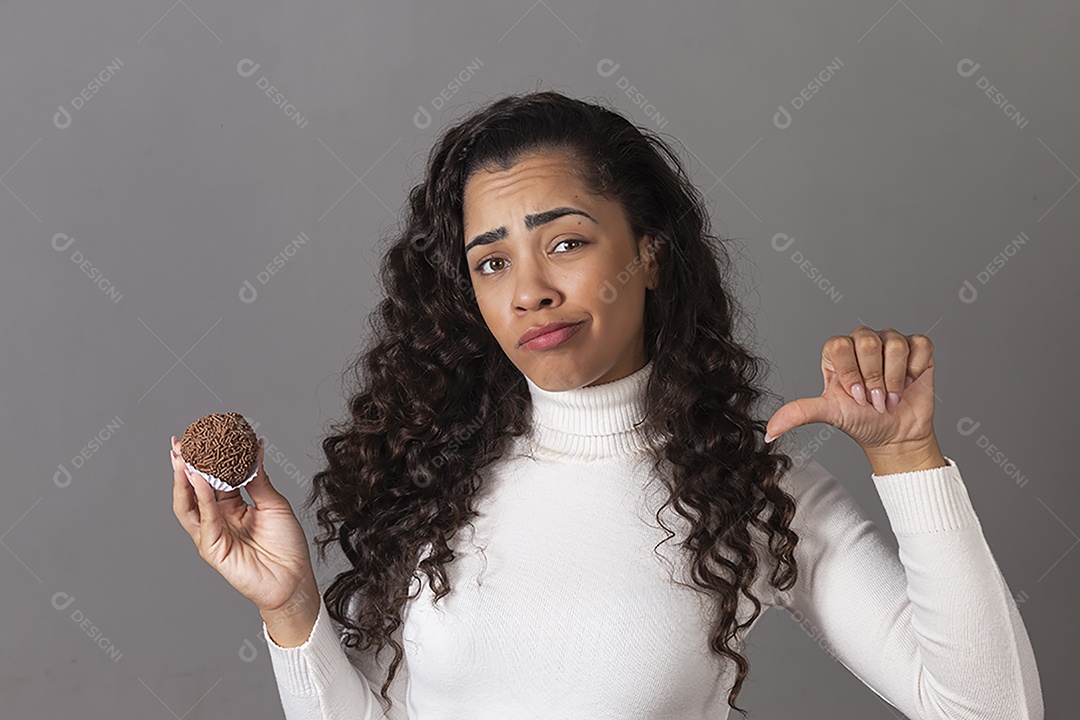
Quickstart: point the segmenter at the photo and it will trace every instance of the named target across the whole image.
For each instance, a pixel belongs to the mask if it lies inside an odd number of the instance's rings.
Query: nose
[[[515,286],[514,299],[515,307],[521,310],[531,310],[547,305],[557,304],[561,294],[550,280],[546,272],[539,262],[533,261],[524,261],[519,263],[515,277]]]

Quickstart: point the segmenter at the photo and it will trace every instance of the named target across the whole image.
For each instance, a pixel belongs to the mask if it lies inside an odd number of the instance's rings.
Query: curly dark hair
[[[499,97],[446,130],[427,156],[426,177],[410,190],[400,227],[393,234],[379,272],[386,295],[368,319],[373,335],[342,376],[356,381],[346,420],[334,422],[321,444],[328,463],[313,479],[306,507],[318,504],[318,556],[325,563],[327,547],[336,540],[352,567],[338,574],[323,594],[330,616],[345,629],[347,648],[393,647],[394,657],[379,695],[391,706],[388,690],[405,652],[394,637],[417,570],[424,571],[437,600],[451,591],[444,565],[456,558],[450,544],[458,530],[474,516],[474,497],[483,485],[480,470],[503,455],[512,439],[529,432],[531,401],[525,377],[499,346],[479,312],[464,253],[463,200],[466,182],[477,169],[510,168],[527,152],[568,153],[589,190],[622,203],[635,239],[650,233],[658,254],[658,286],[646,295],[644,330],[647,356],[655,361],[647,389],[645,433],[665,439],[650,452],[655,473],[666,463],[672,470],[664,476],[670,504],[690,525],[681,545],[690,559],[695,589],[711,597],[718,611],[708,640],[712,650],[737,664],[737,678],[727,703],[745,716],[747,712],[734,704],[750,665],[731,645],[761,612],[762,604],[750,589],[759,567],[750,527],[767,532],[774,563],[768,582],[782,591],[795,585],[797,533],[790,529],[796,502],[777,482],[794,465],[790,457],[763,443],[766,422],[752,417],[756,405],[771,392],[757,386],[765,362],[733,339],[733,324],[741,314],[727,285],[732,263],[727,251],[711,234],[703,200],[677,156],[662,139],[613,110],[549,91]],[[740,590],[753,602],[754,614],[740,625],[736,617]],[[417,563],[426,545],[431,552]]]

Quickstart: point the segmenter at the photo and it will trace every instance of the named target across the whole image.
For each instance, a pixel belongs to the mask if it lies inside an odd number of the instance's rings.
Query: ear
[[[638,247],[643,269],[646,275],[645,286],[649,289],[656,289],[658,281],[659,264],[656,256],[657,254],[654,245],[654,239],[652,235],[644,234],[639,240]]]

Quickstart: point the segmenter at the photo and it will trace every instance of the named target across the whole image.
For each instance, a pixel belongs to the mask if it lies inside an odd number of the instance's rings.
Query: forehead
[[[520,224],[524,213],[547,209],[549,205],[559,204],[592,205],[599,200],[588,192],[577,173],[573,161],[561,154],[534,154],[525,156],[509,169],[478,170],[466,183],[463,199],[463,219],[466,230],[487,230],[477,226],[508,221],[512,217],[515,224]]]

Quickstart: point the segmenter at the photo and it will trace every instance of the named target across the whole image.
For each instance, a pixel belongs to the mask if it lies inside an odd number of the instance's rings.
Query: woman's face
[[[648,235],[635,242],[620,203],[589,194],[573,171],[572,161],[561,154],[527,154],[509,170],[479,171],[468,180],[464,194],[464,239],[470,276],[482,317],[507,356],[528,378],[545,390],[560,391],[620,379],[644,366],[644,289],[655,286],[657,263],[648,250]],[[519,342],[526,330],[551,323],[577,323],[576,329],[565,339],[557,332],[523,345]]]

